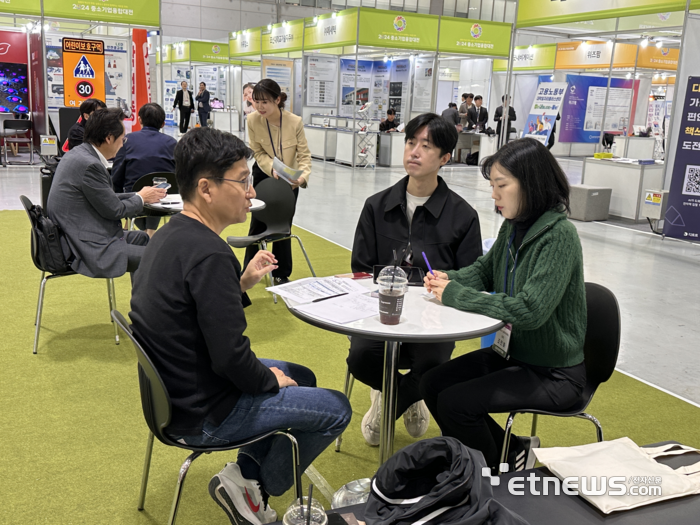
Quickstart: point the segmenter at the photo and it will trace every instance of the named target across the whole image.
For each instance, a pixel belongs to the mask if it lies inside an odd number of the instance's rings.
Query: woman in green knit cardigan
[[[506,219],[491,250],[468,267],[426,276],[425,285],[444,305],[502,320],[511,328],[509,342],[472,352],[433,369],[424,375],[420,388],[429,409],[445,436],[455,437],[467,446],[482,451],[489,466],[497,468],[505,431],[488,415],[522,409],[561,410],[569,407],[580,397],[586,378],[583,349],[587,318],[581,244],[575,228],[566,218],[569,202],[569,185],[564,173],[546,147],[534,139],[526,138],[507,144],[483,163],[482,173],[490,182],[497,211]],[[508,461],[512,470],[531,468],[536,460],[531,450],[539,446],[539,438],[512,436]],[[508,338],[503,331],[496,336],[497,343]]]

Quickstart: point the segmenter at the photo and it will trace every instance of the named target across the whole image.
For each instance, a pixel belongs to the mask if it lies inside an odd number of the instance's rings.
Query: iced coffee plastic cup
[[[395,325],[399,323],[402,311],[404,299],[408,286],[407,274],[399,267],[390,266],[385,268],[381,271],[377,280],[379,287],[379,309],[380,321],[382,324]]]

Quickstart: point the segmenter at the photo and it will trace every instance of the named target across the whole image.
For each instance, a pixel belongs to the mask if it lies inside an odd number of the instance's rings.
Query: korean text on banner
[[[700,236],[700,77],[688,77],[687,86],[677,143],[668,203],[664,223],[664,234],[672,237],[689,240],[698,240]]]
[[[132,36],[132,93],[131,114],[130,119],[132,123],[132,132],[141,129],[137,116],[140,107],[150,102],[150,77],[149,73],[148,54],[147,31],[140,29],[133,29]]]
[[[560,111],[562,103],[568,83],[556,82],[539,83],[532,107],[524,128],[524,136],[536,139],[546,145],[552,132],[553,127],[556,123],[556,119],[557,115]]]
[[[439,52],[445,52],[476,55],[499,56],[508,56],[510,47],[511,24],[442,16],[440,22],[440,33]]]
[[[360,8],[359,44],[369,46],[434,51],[438,43],[438,16],[426,15],[366,8]]]
[[[515,48],[513,56],[513,69],[522,71],[527,70],[550,70],[554,69],[557,44],[540,44],[531,46],[519,46]],[[507,60],[503,59],[495,59],[493,68],[494,72],[507,71]]]
[[[67,38],[62,38],[63,63],[64,105],[70,107],[79,107],[81,103],[90,98],[98,98],[105,101],[105,75],[104,42],[100,40],[90,40]]]
[[[118,5],[105,5],[104,1],[90,0],[44,0],[44,16],[52,18],[75,19],[83,20],[120,23],[135,25],[158,27],[160,23],[160,2],[156,0],[119,0]],[[41,5],[40,0],[23,0],[17,1],[3,0],[0,4],[0,12],[41,16]]]
[[[357,8],[353,8],[331,14],[330,13],[318,16],[315,23],[312,18],[307,18],[304,36],[304,49],[309,50],[330,49],[338,47],[355,45],[357,34],[358,12]]]

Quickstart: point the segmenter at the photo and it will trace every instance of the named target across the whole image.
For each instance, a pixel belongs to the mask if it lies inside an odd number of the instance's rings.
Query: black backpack
[[[33,234],[36,241],[36,256],[41,270],[55,274],[66,273],[71,271],[72,256],[67,261],[62,245],[62,241],[63,233],[58,225],[53,222],[45,213],[41,206],[37,205],[33,205],[28,211],[32,221]]]

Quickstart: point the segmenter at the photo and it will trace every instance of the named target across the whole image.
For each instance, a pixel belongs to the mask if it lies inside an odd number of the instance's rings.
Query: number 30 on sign
[[[74,107],[79,107],[82,102],[89,98],[98,98],[105,101],[105,82],[104,45],[103,41],[78,39],[63,38],[62,43],[63,50],[64,102],[65,106]]]

